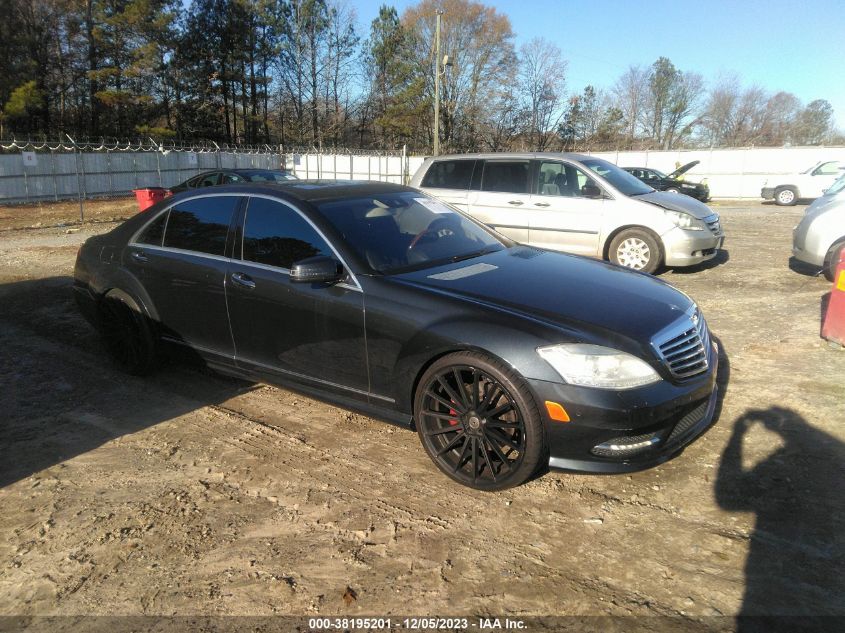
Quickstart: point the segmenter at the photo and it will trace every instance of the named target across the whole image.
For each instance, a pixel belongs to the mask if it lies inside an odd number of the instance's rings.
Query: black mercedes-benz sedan
[[[713,422],[716,399],[717,351],[700,310],[689,297],[656,278],[615,265],[516,244],[436,199],[404,186],[372,182],[296,181],[280,185],[238,185],[188,192],[166,199],[106,234],[90,238],[80,249],[75,270],[75,292],[84,315],[99,329],[113,358],[127,371],[139,375],[152,370],[163,345],[187,346],[214,368],[252,380],[277,384],[417,431],[427,454],[445,474],[470,487],[492,491],[519,484],[546,467],[593,472],[623,472],[654,466],[677,454]]]

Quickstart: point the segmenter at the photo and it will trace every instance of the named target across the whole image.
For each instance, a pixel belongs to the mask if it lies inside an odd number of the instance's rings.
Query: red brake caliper
[[[450,425],[454,426],[459,424],[459,420],[457,419],[451,419],[449,420],[448,420]],[[453,409],[450,409],[449,414],[452,415],[457,415],[457,411]]]

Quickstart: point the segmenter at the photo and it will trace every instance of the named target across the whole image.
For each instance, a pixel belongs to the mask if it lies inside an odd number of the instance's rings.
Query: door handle
[[[256,284],[248,275],[238,272],[231,274],[232,281],[236,284],[246,288],[251,289],[255,288]]]
[[[541,207],[548,207],[551,205],[548,203],[539,202],[534,204],[536,205],[534,206]]]
[[[148,258],[143,252],[139,251],[135,251],[131,252],[130,257],[137,262],[142,263],[148,262]]]
[[[523,202],[518,200],[514,200],[516,201],[508,201],[508,204],[519,206],[523,204]]]

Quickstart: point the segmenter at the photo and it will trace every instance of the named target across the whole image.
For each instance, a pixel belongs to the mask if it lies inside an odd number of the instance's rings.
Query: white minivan
[[[724,240],[719,216],[704,204],[690,197],[657,191],[611,163],[591,156],[565,153],[497,153],[453,155],[428,158],[417,171],[410,184],[468,213],[516,242],[608,260],[624,266],[652,273],[662,266],[678,267],[695,265],[715,257]]]

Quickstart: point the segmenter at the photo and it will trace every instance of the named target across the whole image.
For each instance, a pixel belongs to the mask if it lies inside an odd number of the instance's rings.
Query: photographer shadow
[[[737,623],[738,632],[835,630],[845,614],[845,540],[845,499],[842,485],[845,480],[845,445],[830,435],[812,427],[794,411],[776,406],[764,410],[749,410],[736,421],[732,435],[723,453],[715,487],[716,500],[724,510],[756,513],[755,529],[751,536],[745,570],[745,592]],[[743,468],[743,443],[754,439],[747,434],[756,423],[780,436],[784,445],[751,469]]]

